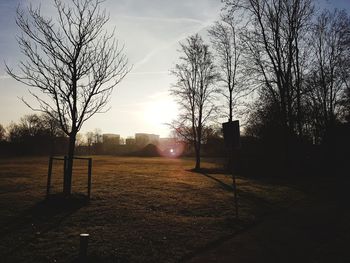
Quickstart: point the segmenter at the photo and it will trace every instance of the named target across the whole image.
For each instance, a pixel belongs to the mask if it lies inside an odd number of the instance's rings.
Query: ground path
[[[324,183],[320,186],[317,186],[305,199],[298,202],[287,209],[278,213],[266,217],[259,223],[234,236],[230,239],[226,241],[192,257],[187,261],[193,263],[214,262],[235,262],[239,263],[254,262],[350,262],[350,218],[349,205],[347,202],[350,191],[343,185],[335,188],[335,184],[328,184]]]

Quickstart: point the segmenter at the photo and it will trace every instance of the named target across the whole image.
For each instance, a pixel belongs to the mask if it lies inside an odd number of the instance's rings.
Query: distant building
[[[158,145],[159,141],[159,135],[154,134],[140,133],[136,133],[135,136],[135,144],[140,147],[147,146],[145,145],[151,144]]]
[[[120,135],[116,134],[103,134],[103,144],[106,145],[120,145]]]

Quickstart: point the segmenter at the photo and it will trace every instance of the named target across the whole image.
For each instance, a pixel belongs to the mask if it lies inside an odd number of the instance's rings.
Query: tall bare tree
[[[90,131],[91,132],[88,132],[85,134],[87,146],[88,146],[88,153],[90,156],[91,152],[91,149],[93,145],[94,135],[94,133]]]
[[[216,110],[215,101],[215,95],[218,91],[214,84],[218,77],[211,52],[209,51],[209,47],[198,34],[186,38],[185,43],[180,43],[181,50],[180,63],[176,64],[175,68],[171,73],[176,77],[177,81],[171,88],[171,94],[175,96],[180,106],[180,115],[178,120],[174,125],[179,134],[191,142],[195,150],[196,160],[195,169],[200,169],[201,153],[201,143],[202,143],[204,127],[210,120]]]
[[[342,102],[348,88],[350,80],[348,72],[350,72],[349,55],[350,57],[350,16],[344,11],[334,10],[333,12],[326,10],[318,16],[312,30],[312,37],[310,43],[310,72],[308,76],[308,94],[309,102],[312,107],[312,112],[314,121],[314,125],[318,139],[322,138],[322,133],[333,126],[337,120],[340,120],[344,111]]]
[[[312,0],[225,0],[226,4],[226,9],[229,13],[238,9],[243,11],[247,24],[242,39],[244,43],[247,78],[255,79],[255,85],[259,88],[259,92],[270,96],[279,113],[279,121],[281,125],[287,153],[290,139],[296,135],[302,136],[303,129],[302,122],[302,101],[304,92],[303,85],[305,70],[305,61],[306,41],[305,36],[309,27],[313,13],[313,7]]]
[[[228,120],[233,121],[233,112],[237,107],[240,99],[247,95],[248,89],[249,86],[242,85],[242,71],[241,54],[242,52],[240,42],[238,35],[238,22],[233,13],[229,15],[222,15],[220,20],[215,22],[215,23],[208,31],[211,38],[212,45],[218,58],[218,65],[220,76],[219,80],[223,83],[224,88],[222,92],[228,103]]]
[[[20,62],[19,68],[20,74],[16,72],[7,65],[7,71],[13,78],[37,90],[30,92],[38,102],[37,108],[24,101],[31,109],[43,112],[58,120],[62,129],[69,137],[68,163],[64,175],[64,193],[68,196],[71,192],[72,170],[76,136],[85,121],[96,113],[103,112],[113,89],[129,71],[127,59],[123,53],[123,49],[114,38],[114,30],[111,34],[105,30],[109,17],[101,8],[102,0],[71,0],[68,5],[62,0],[53,0],[57,16],[56,20],[44,16],[39,8],[18,9],[16,22],[22,33],[18,37],[19,46],[26,59]]]

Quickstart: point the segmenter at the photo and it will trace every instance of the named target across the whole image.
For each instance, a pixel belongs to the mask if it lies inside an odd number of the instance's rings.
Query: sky
[[[108,25],[110,29],[116,28],[115,38],[125,46],[125,52],[133,69],[114,90],[109,105],[109,110],[105,113],[96,114],[83,125],[81,132],[92,131],[97,128],[104,133],[114,133],[119,134],[123,137],[133,136],[135,133],[142,132],[158,134],[162,137],[167,137],[170,131],[169,127],[165,124],[176,118],[177,108],[174,98],[169,95],[171,84],[176,82],[169,72],[174,66],[179,56],[178,50],[180,42],[190,35],[196,33],[206,35],[206,31],[214,21],[218,19],[222,5],[220,0],[106,0],[103,4],[110,16]],[[24,6],[41,4],[42,11],[49,16],[55,16],[52,0],[0,0],[0,124],[7,126],[11,121],[18,122],[23,115],[34,113],[19,99],[22,97],[30,102],[31,98],[27,87],[10,78],[5,71],[5,62],[10,66],[15,67],[21,57],[16,38],[18,31],[15,21],[16,9],[19,3]],[[350,0],[322,0],[322,6],[350,9]]]

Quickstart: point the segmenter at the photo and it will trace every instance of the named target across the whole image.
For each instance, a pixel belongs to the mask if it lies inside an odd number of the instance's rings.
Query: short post
[[[80,235],[80,245],[79,258],[79,262],[87,262],[87,254],[88,244],[89,234],[85,233],[81,234]]]
[[[49,161],[48,173],[47,184],[46,198],[48,198],[50,193],[51,180],[52,174],[52,168],[53,158],[54,157],[50,156]]]
[[[91,187],[92,171],[92,158],[89,158],[88,161],[88,198],[90,201],[91,191]]]

